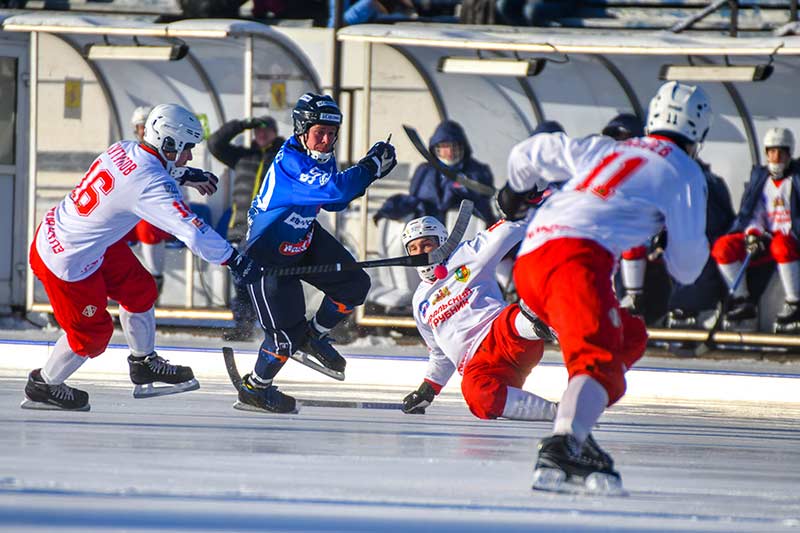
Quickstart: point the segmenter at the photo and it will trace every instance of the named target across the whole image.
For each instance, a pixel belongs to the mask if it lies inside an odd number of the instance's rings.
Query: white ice
[[[548,423],[478,420],[469,413],[456,389],[443,394],[423,416],[409,416],[397,411],[349,408],[303,407],[298,415],[271,415],[233,410],[235,394],[221,367],[218,376],[201,376],[201,390],[173,396],[134,400],[126,374],[78,372],[69,383],[90,392],[92,411],[84,413],[19,410],[26,373],[0,367],[0,530],[17,532],[198,531],[394,531],[398,532],[591,531],[800,531],[800,404],[663,400],[658,402],[626,401],[606,412],[594,435],[615,459],[629,497],[610,498],[539,493],[530,489],[536,443],[551,429]],[[329,381],[321,383],[283,383],[281,389],[299,398],[358,399],[399,402],[407,388],[373,388]]]

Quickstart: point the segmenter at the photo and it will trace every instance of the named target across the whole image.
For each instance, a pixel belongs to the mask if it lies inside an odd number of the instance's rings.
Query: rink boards
[[[628,386],[625,401],[646,400],[664,398],[688,400],[800,403],[800,363],[757,363],[745,359],[737,362],[670,359],[645,358],[625,375]],[[406,389],[417,387],[426,373],[427,358],[421,355],[392,355],[391,348],[376,348],[373,353],[362,347],[349,352],[345,346],[342,350],[348,361],[345,381],[347,385]],[[208,348],[169,346],[157,346],[159,353],[174,363],[191,366],[201,385],[203,379],[223,379],[227,376],[220,347]],[[43,366],[53,342],[28,340],[0,340],[0,369],[12,372],[18,370],[23,377],[28,370]],[[525,389],[550,399],[558,399],[566,386],[567,374],[557,352],[548,349],[545,357],[526,382]],[[85,363],[77,376],[127,376],[127,347],[112,344],[106,353]],[[332,379],[291,361],[281,372],[275,383],[318,383],[335,385]],[[255,345],[236,349],[236,360],[241,374],[252,370],[257,351]],[[459,375],[454,375],[444,391],[459,395]]]

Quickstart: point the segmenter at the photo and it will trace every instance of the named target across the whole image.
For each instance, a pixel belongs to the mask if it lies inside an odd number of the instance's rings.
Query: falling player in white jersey
[[[105,351],[113,331],[112,319],[106,309],[108,297],[119,302],[120,323],[131,350],[128,360],[136,398],[192,390],[199,387],[190,368],[170,364],[154,352],[155,336],[154,304],[158,295],[154,279],[144,268],[122,238],[142,219],[166,229],[185,243],[190,250],[209,262],[227,265],[236,276],[253,281],[261,276],[261,269],[248,258],[239,254],[221,237],[193,213],[184,202],[178,184],[192,186],[205,195],[215,192],[217,179],[213,174],[184,166],[192,159],[191,149],[202,140],[202,127],[193,113],[177,105],[169,104],[156,106],[148,116],[143,142],[117,142],[99,155],[77,187],[56,206],[47,211],[30,248],[30,267],[44,285],[57,321],[64,331],[43,368],[31,371],[25,390],[24,408],[89,410],[88,394],[63,383],[89,358],[96,357]]]
[[[461,243],[444,263],[417,268],[422,281],[413,295],[413,313],[418,328],[429,349],[429,364],[424,380],[418,389],[404,398],[402,411],[412,414],[423,413],[456,370],[462,375],[461,390],[472,414],[482,419],[553,420],[557,405],[522,389],[525,380],[543,356],[544,338],[552,339],[548,326],[516,304],[508,305],[495,278],[495,270],[506,253],[523,239],[526,227],[523,223],[501,220],[469,241]],[[402,241],[409,255],[429,253],[438,248],[447,238],[447,231],[444,225],[434,217],[427,216],[408,221],[402,235]]]
[[[709,100],[702,89],[671,81],[660,88],[650,104],[646,136],[619,142],[601,135],[574,140],[560,133],[536,135],[513,148],[509,160],[509,181],[499,200],[505,214],[515,214],[531,193],[554,181],[566,181],[565,186],[538,209],[531,221],[515,265],[514,280],[521,299],[557,333],[570,379],[558,408],[552,436],[541,440],[534,476],[534,489],[569,490],[577,486],[599,491],[621,490],[621,481],[608,454],[584,442],[605,409],[619,400],[626,390],[625,373],[644,353],[647,335],[643,321],[621,309],[612,289],[611,276],[620,253],[667,229],[670,238],[662,256],[669,272],[680,283],[689,284],[697,278],[708,258],[708,243],[705,235],[706,183],[702,170],[693,158],[709,130],[711,114]]]

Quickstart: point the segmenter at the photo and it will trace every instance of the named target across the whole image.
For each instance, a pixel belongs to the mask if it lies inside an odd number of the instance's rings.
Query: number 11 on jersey
[[[592,183],[597,181],[597,177],[603,172],[623,154],[616,152],[607,156],[593,169],[582,183],[575,190],[582,191],[588,190],[603,199],[607,199],[613,195],[618,187],[623,183],[638,169],[646,162],[646,159],[641,157],[633,157],[625,159],[618,163],[618,169],[607,179],[601,183]]]

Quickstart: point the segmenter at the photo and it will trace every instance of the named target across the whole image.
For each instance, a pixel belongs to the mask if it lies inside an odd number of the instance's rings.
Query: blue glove
[[[395,149],[392,145],[384,141],[379,141],[369,150],[364,158],[360,160],[357,164],[367,169],[369,173],[377,179],[382,178],[390,173],[397,163]]]
[[[211,195],[217,191],[218,178],[213,173],[199,169],[190,167],[177,167],[170,172],[172,176],[180,186],[187,186],[192,187],[199,191],[201,195]]]
[[[232,254],[224,264],[229,268],[237,284],[254,284],[260,281],[263,274],[263,268],[246,255],[242,255],[235,248]]]

